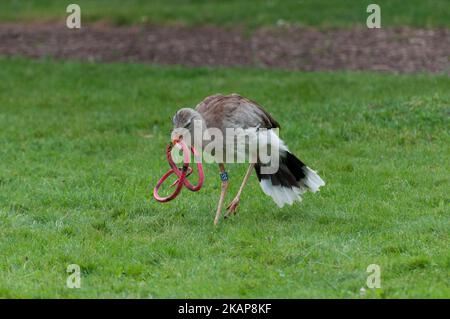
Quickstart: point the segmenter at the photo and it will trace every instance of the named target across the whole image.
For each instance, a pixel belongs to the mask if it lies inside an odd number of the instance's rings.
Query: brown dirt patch
[[[85,25],[79,30],[68,30],[62,23],[42,23],[24,24],[4,23],[0,24],[0,56],[24,56],[33,58],[52,57],[58,59],[70,59],[96,61],[135,61],[160,64],[178,64],[190,66],[246,66],[310,71],[339,70],[365,70],[404,73],[422,72],[449,73],[450,39],[450,29],[423,30],[406,27],[374,29],[358,28],[322,31],[300,28],[261,29],[248,36],[243,35],[239,30],[228,30],[212,27],[199,27],[193,28],[168,26],[116,27],[101,24]]]

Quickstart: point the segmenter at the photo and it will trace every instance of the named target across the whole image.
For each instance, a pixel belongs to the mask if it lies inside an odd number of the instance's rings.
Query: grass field
[[[360,288],[365,286],[368,264],[378,264],[381,268],[382,288],[368,292],[367,297],[449,297],[449,176],[449,77],[424,75],[402,76],[362,73],[306,73],[237,69],[193,69],[174,67],[154,67],[135,64],[101,64],[0,59],[0,297],[343,297],[358,298]],[[150,190],[167,167],[163,152],[169,138],[171,116],[180,106],[192,106],[205,96],[217,92],[238,92],[263,104],[282,124],[281,135],[296,154],[321,174],[327,184],[319,194],[308,194],[301,204],[280,209],[261,191],[254,175],[243,195],[238,215],[213,227],[212,222],[220,185],[216,165],[206,167],[206,184],[200,193],[183,192],[174,202],[160,204],[151,199]],[[66,266],[75,263],[82,268],[82,289],[66,289]],[[245,165],[229,165],[232,189],[226,201],[231,201],[245,170]]]
[[[317,26],[322,28],[335,27],[347,27],[355,25],[365,25],[368,14],[366,11],[367,5],[374,2],[370,0],[253,0],[244,1],[238,0],[191,1],[187,0],[132,0],[124,2],[117,0],[79,0],[74,2],[80,5],[83,21],[93,21],[106,20],[120,25],[125,24],[157,23],[195,25],[243,26],[251,29],[260,26],[275,26],[279,21],[304,26]],[[381,6],[382,26],[401,26],[405,25],[421,27],[450,27],[450,6],[448,0],[435,0],[431,1],[417,0],[379,0],[375,2]],[[58,0],[1,0],[0,5],[0,20],[14,21],[52,19],[64,20],[68,15],[65,10],[68,3],[64,3]]]

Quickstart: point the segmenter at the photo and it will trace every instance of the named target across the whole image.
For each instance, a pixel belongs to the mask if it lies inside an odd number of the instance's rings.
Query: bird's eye
[[[184,125],[184,129],[185,127],[186,129],[190,127],[191,126],[191,122],[193,121],[189,121],[188,123]]]

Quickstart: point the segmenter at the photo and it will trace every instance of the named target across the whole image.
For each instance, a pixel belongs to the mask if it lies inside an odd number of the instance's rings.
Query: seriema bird
[[[325,184],[318,174],[307,166],[287,149],[284,143],[275,132],[280,126],[276,120],[257,103],[237,94],[225,95],[218,94],[207,97],[197,105],[195,109],[189,108],[183,108],[177,111],[173,119],[174,128],[171,134],[172,143],[176,144],[183,139],[183,132],[189,131],[191,138],[195,135],[193,122],[202,123],[202,133],[217,129],[222,133],[223,139],[221,143],[223,148],[222,153],[226,154],[226,141],[227,128],[241,129],[254,137],[246,140],[247,145],[246,152],[249,152],[248,147],[250,143],[259,143],[259,147],[265,143],[274,143],[279,145],[278,152],[279,159],[278,170],[270,173],[264,173],[263,167],[268,163],[262,163],[258,156],[255,161],[250,163],[236,196],[228,206],[226,217],[235,213],[240,201],[243,190],[253,169],[255,169],[256,174],[263,192],[272,198],[279,207],[288,204],[292,205],[295,201],[301,201],[301,195],[307,191],[315,192]],[[216,225],[220,217],[229,182],[225,167],[225,155],[215,159],[219,166],[222,183],[220,196],[214,221]],[[267,138],[263,139],[258,132],[261,128],[270,134],[270,142]],[[203,139],[199,144],[204,152],[205,143]],[[193,140],[187,142],[195,143]]]

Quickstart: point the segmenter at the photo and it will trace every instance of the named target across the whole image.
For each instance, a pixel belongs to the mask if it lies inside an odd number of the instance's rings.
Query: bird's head
[[[171,140],[174,145],[183,140],[186,144],[190,145],[194,145],[194,138],[197,138],[197,136],[202,137],[203,132],[206,128],[203,117],[198,112],[193,109],[189,108],[183,108],[178,110],[172,120],[173,124],[173,129],[171,135]]]

